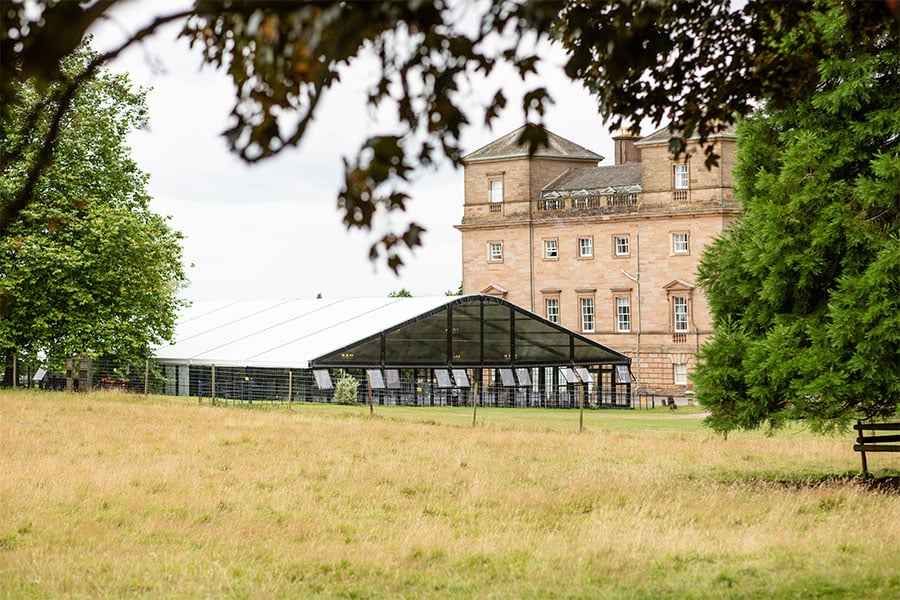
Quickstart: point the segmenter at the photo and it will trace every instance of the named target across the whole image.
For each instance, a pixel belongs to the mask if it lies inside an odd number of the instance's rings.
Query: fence
[[[385,414],[405,415],[409,418],[466,424],[478,423],[517,426],[529,423],[542,427],[582,428],[584,416],[581,409],[588,413],[602,409],[648,409],[668,405],[669,397],[643,395],[632,399],[623,386],[610,385],[612,373],[599,367],[594,369],[591,383],[567,380],[554,368],[523,369],[516,379],[502,376],[498,369],[457,369],[452,382],[436,375],[433,369],[400,369],[384,371],[384,381],[374,373],[359,369],[320,371],[304,369],[269,369],[157,364],[154,360],[127,364],[112,361],[75,359],[70,362],[56,360],[51,367],[25,362],[18,365],[16,385],[51,390],[113,390],[195,398],[198,403],[251,406],[317,404],[345,404],[393,408]],[[341,397],[341,378],[351,378],[356,385],[350,395]],[[691,403],[689,398],[672,399],[679,404]],[[529,380],[531,385],[516,385]]]

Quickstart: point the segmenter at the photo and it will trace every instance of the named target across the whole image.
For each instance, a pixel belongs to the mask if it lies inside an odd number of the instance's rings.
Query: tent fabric
[[[269,368],[405,367],[629,364],[629,358],[497,297],[481,295],[404,298],[303,299],[274,301],[198,302],[185,311],[178,323],[174,344],[158,348],[156,357],[159,363]]]

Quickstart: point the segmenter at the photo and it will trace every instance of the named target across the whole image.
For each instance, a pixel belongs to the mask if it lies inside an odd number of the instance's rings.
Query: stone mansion
[[[711,319],[705,297],[694,281],[702,249],[741,213],[732,193],[736,138],[732,130],[712,138],[719,161],[718,167],[707,170],[702,149],[688,139],[688,152],[675,161],[668,150],[669,133],[667,127],[645,137],[622,134],[614,138],[615,165],[597,166],[603,157],[548,131],[549,145],[529,157],[526,146],[518,143],[520,128],[464,156],[464,214],[460,226],[463,262],[463,292],[494,294],[630,356],[640,394],[682,395],[691,388],[689,376],[697,349],[711,332]]]

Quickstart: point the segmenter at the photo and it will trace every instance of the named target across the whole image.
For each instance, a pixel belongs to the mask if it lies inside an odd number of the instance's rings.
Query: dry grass
[[[896,491],[874,489],[847,475],[859,469],[850,439],[818,438],[795,430],[772,438],[751,434],[733,435],[726,441],[702,429],[698,419],[648,413],[594,413],[591,428],[583,434],[481,427],[475,429],[405,422],[352,410],[244,410],[125,396],[12,393],[0,393],[0,597],[338,597],[621,598],[900,597],[900,505]],[[891,460],[878,457],[872,464],[884,473]]]

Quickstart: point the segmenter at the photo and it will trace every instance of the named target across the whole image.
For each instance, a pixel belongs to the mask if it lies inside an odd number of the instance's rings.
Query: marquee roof
[[[156,356],[159,363],[269,368],[507,366],[629,364],[629,358],[499,298],[484,295],[405,298],[299,299],[275,301],[198,302],[185,310],[178,324],[174,343],[157,349]]]

